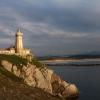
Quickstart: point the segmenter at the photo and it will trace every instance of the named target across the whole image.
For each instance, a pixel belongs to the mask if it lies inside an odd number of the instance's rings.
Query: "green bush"
[[[45,67],[45,65],[37,60],[36,58],[33,58],[31,62],[31,64],[37,65],[36,66],[36,67],[41,68]]]

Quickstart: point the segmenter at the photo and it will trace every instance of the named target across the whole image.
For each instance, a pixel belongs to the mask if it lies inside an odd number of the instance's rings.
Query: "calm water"
[[[56,66],[49,66],[50,68],[54,70],[57,74],[61,76],[61,78],[67,81],[68,82],[70,82],[76,84],[76,85],[78,88],[80,92],[80,96],[78,100],[100,100],[100,66],[96,67],[82,67],[84,66],[80,67],[74,67],[62,66],[64,67]]]

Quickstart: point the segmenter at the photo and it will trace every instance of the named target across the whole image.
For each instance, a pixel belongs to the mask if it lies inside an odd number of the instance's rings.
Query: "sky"
[[[35,55],[63,55],[76,54],[83,53],[87,52],[100,51],[100,0],[0,0],[0,47],[3,48],[8,47],[12,45],[14,45],[15,40],[15,36],[16,30],[20,27],[24,35],[23,38],[24,43],[24,47],[29,48],[30,48]]]

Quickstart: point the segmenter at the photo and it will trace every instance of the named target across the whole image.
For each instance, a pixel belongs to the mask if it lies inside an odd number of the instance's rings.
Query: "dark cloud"
[[[49,0],[51,1],[45,0],[1,0],[0,3],[0,44],[2,48],[4,43],[5,46],[12,43],[12,39],[14,43],[14,35],[18,27],[21,27],[23,32],[24,32],[24,39],[25,47],[28,47],[32,49],[35,53],[39,55],[50,54],[68,54],[84,52],[89,51],[96,51],[100,50],[99,46],[100,38],[100,9],[99,5],[100,1],[96,0],[69,0]]]

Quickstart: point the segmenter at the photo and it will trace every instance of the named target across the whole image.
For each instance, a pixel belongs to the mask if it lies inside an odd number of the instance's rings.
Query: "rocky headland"
[[[71,83],[66,82],[59,77],[59,76],[54,73],[54,71],[48,68],[47,67],[46,65],[39,62],[36,58],[31,55],[28,55],[24,57],[16,55],[10,55],[0,54],[0,81],[1,79],[0,86],[0,100],[58,100],[65,99],[70,100],[77,97],[79,93],[77,87],[73,84],[69,84]]]

